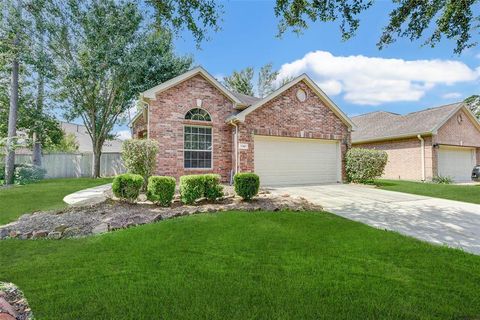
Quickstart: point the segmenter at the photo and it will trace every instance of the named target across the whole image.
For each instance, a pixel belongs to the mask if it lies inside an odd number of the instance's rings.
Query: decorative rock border
[[[14,284],[10,283],[0,282],[0,320],[33,320],[34,318],[33,314],[23,294]]]
[[[71,207],[60,211],[48,212],[40,212],[22,215],[18,220],[0,227],[0,239],[14,238],[19,239],[58,239],[84,236],[98,234],[139,225],[156,222],[164,219],[200,213],[238,210],[243,211],[277,211],[281,210],[302,211],[322,211],[322,207],[311,203],[303,198],[295,198],[288,195],[276,196],[263,192],[251,201],[246,202],[230,194],[217,202],[202,202],[194,206],[184,205],[177,200],[169,208],[160,207],[145,201],[137,204],[132,204],[108,199],[101,203],[92,205]]]

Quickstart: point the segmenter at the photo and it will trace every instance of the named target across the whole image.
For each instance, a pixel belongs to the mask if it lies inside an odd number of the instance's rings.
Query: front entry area
[[[341,182],[341,157],[339,141],[318,139],[296,138],[279,137],[254,135],[254,160],[255,172],[259,175],[262,186],[305,185],[310,185]]]
[[[462,147],[440,146],[438,153],[438,172],[439,176],[446,177],[446,176],[451,177],[454,181],[458,182],[462,182],[471,181],[471,174],[474,167],[476,165],[475,160],[476,156],[475,153],[475,149],[472,148]]]

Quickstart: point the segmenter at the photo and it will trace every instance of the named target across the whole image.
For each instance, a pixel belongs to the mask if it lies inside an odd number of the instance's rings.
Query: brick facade
[[[134,139],[139,139],[146,138],[147,136],[147,126],[146,115],[141,114],[135,121],[133,126],[132,127],[132,134]]]
[[[216,173],[221,175],[224,182],[229,182],[235,165],[234,148],[234,126],[225,122],[228,117],[239,112],[234,107],[234,103],[217,88],[199,74],[155,95],[157,99],[149,101],[149,135],[151,139],[156,139],[160,144],[160,151],[158,156],[156,174],[173,176],[177,178],[185,174],[208,173]],[[335,140],[341,141],[342,159],[350,143],[350,133],[347,126],[321,100],[304,82],[300,82],[282,94],[246,116],[245,123],[239,123],[239,143],[248,143],[248,150],[239,150],[239,171],[254,171],[254,155],[253,134]],[[213,160],[213,169],[184,169],[183,139],[185,125],[212,126]],[[212,119],[211,123],[185,120],[185,115],[190,109],[198,107],[196,102],[201,99],[201,108],[207,111]],[[147,125],[141,116],[133,125],[134,137],[138,137],[138,133]],[[307,94],[307,100],[303,102],[298,101],[295,96],[297,88],[302,88]]]
[[[435,143],[458,146],[480,147],[480,132],[474,125],[465,111],[459,110],[456,114],[451,117],[439,130],[435,138]],[[458,122],[460,116],[462,121]]]
[[[220,91],[201,76],[197,75],[157,95],[155,100],[149,102],[150,132],[150,138],[160,142],[160,150],[157,161],[157,174],[178,177],[186,174],[209,173],[216,173],[221,175],[224,181],[229,181],[232,168],[232,133],[230,125],[225,123],[226,118],[234,112],[234,103]],[[184,125],[212,126],[212,142],[213,146],[212,161],[212,169],[184,169],[183,141],[184,131]],[[211,123],[185,120],[186,113],[191,109],[197,107],[197,99],[201,100],[201,108],[207,111],[211,117]]]
[[[354,147],[373,149],[386,151],[388,155],[388,160],[383,177],[383,178],[390,179],[421,180],[422,178],[421,155],[421,142],[417,137],[405,139],[377,142],[362,144],[355,144]],[[425,145],[425,174],[427,180],[431,180],[434,174],[433,161],[432,137],[424,137]]]
[[[438,174],[438,147],[435,145],[448,145],[455,146],[476,147],[476,153],[477,163],[480,163],[480,132],[465,111],[461,109],[456,113],[442,126],[438,130],[438,132],[430,137],[424,137],[425,143],[425,164],[426,180],[430,180]],[[359,144],[354,144],[354,147],[360,147],[384,150],[388,153],[389,158],[383,178],[392,179],[421,180],[421,157],[420,140],[416,137],[412,138]],[[457,121],[460,114],[462,121]]]
[[[246,116],[245,122],[239,125],[239,143],[245,143],[249,146],[247,150],[240,150],[239,163],[240,171],[254,171],[254,144],[253,139],[255,134],[262,135],[335,140],[340,141],[342,154],[342,164],[344,161],[344,156],[350,143],[350,133],[348,128],[330,108],[326,106],[318,96],[310,88],[305,82],[299,82],[280,95]],[[301,103],[296,97],[296,91],[301,88],[307,93],[307,100]],[[344,179],[346,174],[342,169]],[[343,170],[346,166],[342,165]]]

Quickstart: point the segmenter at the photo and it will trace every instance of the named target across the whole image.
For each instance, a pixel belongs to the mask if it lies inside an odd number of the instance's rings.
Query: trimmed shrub
[[[224,195],[223,191],[223,187],[220,182],[221,177],[217,174],[205,174],[204,176],[203,174],[205,186],[205,192],[204,196],[209,200],[215,200],[220,197]]]
[[[0,180],[4,180],[5,178],[5,165],[4,163],[0,163]]]
[[[27,164],[17,165],[14,172],[14,179],[17,184],[23,185],[39,181],[45,178],[46,170],[38,166]]]
[[[346,172],[348,181],[356,183],[367,183],[371,182],[376,178],[381,177],[387,164],[388,156],[385,151],[371,149],[353,148],[346,153]]]
[[[141,175],[133,174],[128,174],[124,174],[118,175],[114,178],[112,186],[112,190],[115,196],[123,200],[131,202],[135,202],[140,193],[144,180]]]
[[[151,201],[159,204],[166,207],[170,205],[173,199],[175,192],[176,182],[175,178],[166,176],[152,176],[148,178],[147,195],[147,199]]]
[[[187,175],[180,177],[180,193],[182,202],[186,204],[193,204],[197,200],[201,198],[205,198],[209,200],[214,200],[224,195],[223,191],[223,187],[220,182],[220,175],[214,174],[205,174],[201,175]]]
[[[141,175],[144,179],[142,190],[145,190],[147,185],[148,179],[154,172],[156,165],[156,157],[159,150],[159,146],[157,141],[148,139],[131,139],[129,140],[125,140],[122,145],[122,159],[126,168],[129,173]]]
[[[449,184],[453,183],[453,179],[451,177],[447,176],[437,176],[432,179],[432,182],[439,184]]]
[[[259,176],[253,173],[237,173],[234,177],[234,188],[236,193],[245,200],[250,200],[256,195],[257,195],[259,190],[260,182]]]
[[[204,197],[205,193],[205,179],[203,175],[186,175],[180,177],[180,191],[181,201],[186,204],[192,204],[198,199]]]

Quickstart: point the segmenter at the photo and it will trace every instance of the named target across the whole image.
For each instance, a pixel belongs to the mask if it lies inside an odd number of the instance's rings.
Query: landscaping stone
[[[58,232],[62,233],[69,227],[65,225],[60,225],[54,228],[55,233],[56,232]]]
[[[57,211],[49,212],[39,212],[23,216],[16,221],[4,226],[0,226],[0,239],[10,238],[13,231],[18,239],[38,239],[42,238],[55,239],[78,237],[107,232],[155,222],[171,218],[201,213],[211,213],[234,210],[243,211],[277,211],[281,210],[302,211],[310,210],[315,211],[321,211],[323,207],[310,203],[306,199],[290,196],[276,196],[266,192],[260,194],[250,201],[243,201],[238,197],[233,197],[230,192],[234,191],[232,187],[227,187],[225,191],[227,192],[225,197],[214,202],[204,200],[197,205],[187,205],[177,202],[168,207],[160,207],[147,201],[134,204],[108,199],[100,204],[71,207]]]
[[[38,230],[40,231],[33,231],[32,237],[30,238],[35,239],[39,239],[44,238],[48,236],[48,231],[42,230]]]
[[[12,283],[8,283],[0,282],[0,320],[33,320],[34,318],[33,314],[22,292]]]
[[[5,228],[6,229],[0,229],[0,239],[4,239],[8,237],[11,231],[9,229]]]
[[[15,309],[7,302],[5,298],[6,296],[5,294],[5,297],[0,297],[0,308],[1,312],[8,314],[14,317],[18,316],[17,315]]]
[[[108,224],[104,223],[102,223],[96,226],[92,229],[92,234],[99,234],[104,233],[109,231],[109,229]]]
[[[18,318],[11,316],[13,315],[9,315],[11,314],[1,312],[0,315],[0,320],[15,320]]]
[[[75,227],[70,227],[66,229],[65,230],[63,233],[63,237],[75,237],[81,235],[81,232],[79,228]]]
[[[58,239],[62,238],[62,233],[57,231],[53,231],[48,234],[47,238],[52,239]]]

